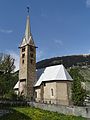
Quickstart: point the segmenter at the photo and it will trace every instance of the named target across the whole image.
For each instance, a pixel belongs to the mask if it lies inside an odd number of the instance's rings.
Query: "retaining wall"
[[[32,102],[27,103],[31,106],[45,110],[47,110],[51,111],[65,114],[70,115],[81,116],[86,118],[90,118],[90,107],[84,107],[70,106],[66,106],[51,104],[38,103]]]

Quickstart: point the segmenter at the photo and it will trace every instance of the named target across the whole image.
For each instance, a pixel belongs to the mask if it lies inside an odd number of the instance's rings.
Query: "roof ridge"
[[[63,67],[64,75],[67,81],[66,70],[64,67],[64,66],[61,67]]]
[[[64,66],[63,66],[65,73],[66,80],[70,80],[68,78],[68,76],[71,80],[72,78],[68,72],[65,68]]]
[[[59,72],[61,65],[57,65],[60,66],[58,69],[58,71],[56,75],[56,78],[58,76]]]

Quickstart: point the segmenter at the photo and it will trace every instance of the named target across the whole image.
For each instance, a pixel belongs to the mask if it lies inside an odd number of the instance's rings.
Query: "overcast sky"
[[[26,7],[29,6],[30,8],[30,19],[31,29],[36,46],[38,46],[37,53],[37,61],[44,59],[53,57],[58,56],[70,55],[77,54],[89,54],[90,52],[90,0],[0,0],[0,52],[7,53],[11,54],[16,60],[15,64],[16,64],[18,70],[19,56],[19,51],[18,47],[24,35],[26,22],[27,12],[27,11]]]

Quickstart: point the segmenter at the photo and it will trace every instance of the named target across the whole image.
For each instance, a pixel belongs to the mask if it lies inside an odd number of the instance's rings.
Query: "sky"
[[[27,13],[27,6],[31,7],[30,8],[30,13],[29,11],[30,19],[31,30],[33,37],[33,38],[37,47],[37,62],[41,60],[46,59],[53,57],[64,56],[68,55],[85,54],[90,54],[90,0],[0,0],[0,53],[6,53],[11,55],[15,60],[16,69],[20,68],[19,67],[19,50],[18,48],[21,42],[25,32],[26,21]]]

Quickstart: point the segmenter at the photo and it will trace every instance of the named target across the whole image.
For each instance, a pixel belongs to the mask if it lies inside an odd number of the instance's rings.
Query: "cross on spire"
[[[27,7],[27,11],[29,14],[29,7]]]

